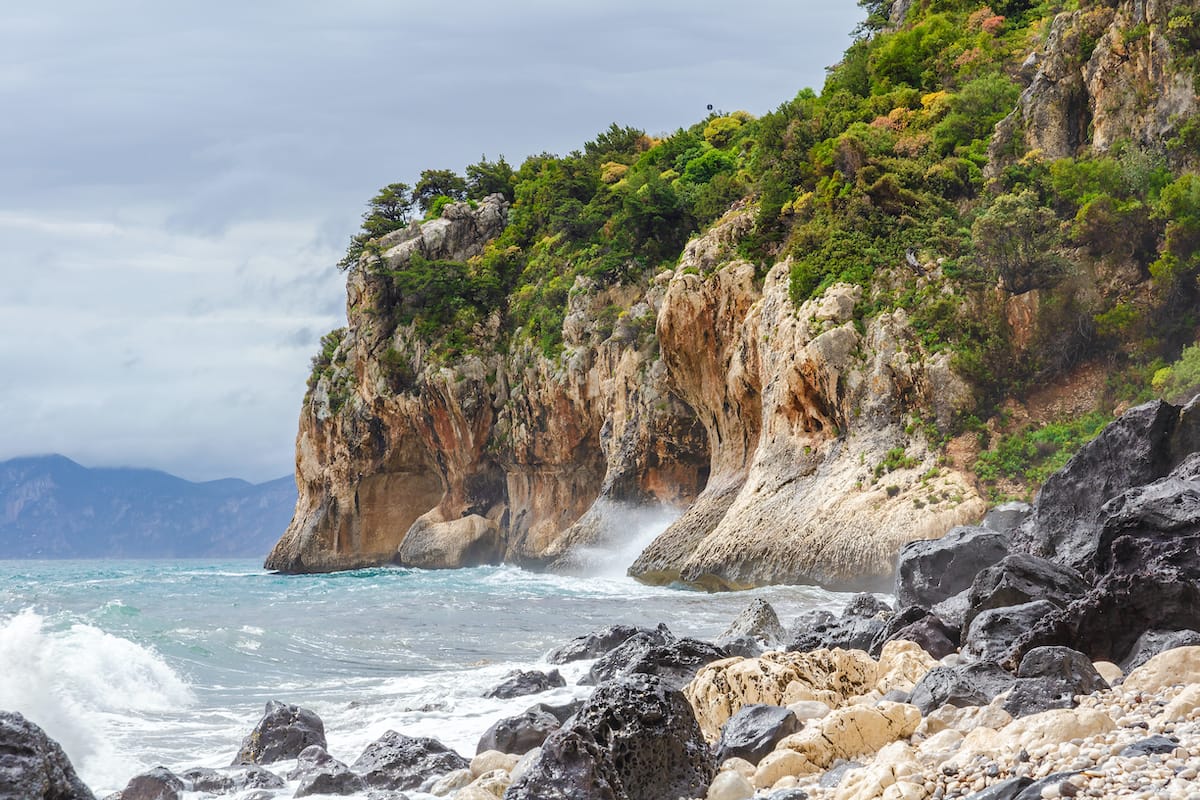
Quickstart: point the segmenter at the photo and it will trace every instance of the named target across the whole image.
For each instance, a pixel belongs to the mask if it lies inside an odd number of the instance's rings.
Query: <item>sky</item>
[[[805,87],[821,88],[825,67],[837,62],[862,14],[853,0],[730,3],[528,0],[444,4],[395,0],[209,0],[199,4],[156,0],[13,0],[0,9],[0,458],[57,452],[90,466],[143,466],[199,481],[234,476],[260,482],[292,472],[297,422],[311,356],[322,333],[344,324],[344,276],[334,268],[374,191],[397,180],[414,184],[422,168],[462,169],[482,156],[518,164],[527,154],[576,150],[613,122],[664,134],[702,119],[707,106],[765,114]]]

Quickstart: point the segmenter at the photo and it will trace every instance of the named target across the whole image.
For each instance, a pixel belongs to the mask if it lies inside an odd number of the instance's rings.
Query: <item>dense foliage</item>
[[[1051,161],[1023,147],[1019,134],[1002,153],[992,143],[995,126],[1014,109],[1025,81],[1020,65],[1046,36],[1055,13],[1100,7],[1094,0],[929,0],[912,3],[901,26],[890,27],[891,0],[859,0],[867,18],[819,94],[807,89],[760,119],[743,112],[715,112],[690,127],[657,138],[615,123],[575,152],[531,156],[515,169],[501,159],[467,165],[464,177],[445,169],[423,171],[414,186],[390,184],[372,202],[341,266],[356,265],[374,238],[407,225],[414,206],[432,218],[449,202],[501,193],[512,203],[508,228],[467,265],[417,260],[391,275],[401,300],[391,311],[394,324],[413,324],[445,359],[497,342],[474,342],[472,331],[493,314],[500,320],[500,347],[515,339],[535,342],[548,358],[559,355],[567,297],[582,275],[601,285],[644,282],[660,268],[673,266],[686,240],[743,200],[754,209],[755,227],[741,245],[742,255],[762,267],[791,258],[791,299],[799,305],[839,280],[864,286],[860,317],[903,308],[927,351],[951,350],[954,367],[977,388],[977,418],[989,418],[1004,398],[1021,394],[1087,359],[1108,359],[1114,400],[1150,392],[1151,381],[1195,334],[1200,296],[1200,177],[1189,171],[1200,143],[1200,122],[1181,119],[1161,147],[1122,143],[1101,154],[1084,147],[1077,157]],[[1195,69],[1200,15],[1180,6],[1165,33],[1179,68]],[[1028,294],[1033,311],[1024,331],[1012,327],[1010,303]],[[1098,43],[1084,34],[1073,57],[1084,64]]]

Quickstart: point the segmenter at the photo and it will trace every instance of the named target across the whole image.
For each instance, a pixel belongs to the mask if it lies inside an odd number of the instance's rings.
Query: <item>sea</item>
[[[818,607],[838,611],[850,598],[815,587],[771,587],[741,592],[710,594],[679,587],[650,587],[627,578],[619,552],[589,574],[564,576],[500,566],[434,571],[379,567],[322,575],[289,576],[264,571],[259,560],[199,561],[0,561],[0,709],[19,711],[60,742],[83,779],[100,798],[124,787],[132,776],[159,765],[174,769],[227,766],[271,699],[309,707],[324,720],[331,755],[349,764],[384,731],[435,737],[470,759],[483,732],[500,718],[517,714],[536,702],[562,703],[589,693],[577,684],[590,662],[559,666],[569,685],[537,695],[502,701],[481,696],[513,669],[550,669],[546,653],[571,639],[615,623],[668,626],[675,633],[713,640],[755,597],[769,601],[786,625],[800,612]],[[270,767],[284,774],[291,764]]]

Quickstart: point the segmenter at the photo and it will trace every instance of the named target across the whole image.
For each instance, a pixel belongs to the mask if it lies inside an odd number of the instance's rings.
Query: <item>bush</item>
[[[1186,402],[1200,392],[1200,344],[1184,347],[1179,359],[1172,364],[1157,371],[1153,376],[1152,385],[1155,391],[1169,401],[1177,403]]]

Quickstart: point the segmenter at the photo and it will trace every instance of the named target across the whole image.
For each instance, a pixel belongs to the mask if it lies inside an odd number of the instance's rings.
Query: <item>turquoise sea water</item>
[[[749,592],[717,594],[644,586],[622,575],[585,577],[536,574],[508,566],[445,571],[374,569],[315,576],[285,576],[263,572],[258,561],[199,562],[195,561],[0,561],[0,708],[21,711],[58,739],[98,796],[120,788],[137,772],[161,764],[174,769],[226,765],[271,698],[308,706],[324,718],[331,754],[348,763],[385,730],[437,737],[469,758],[481,733],[495,721],[539,701],[560,702],[589,691],[573,685],[587,664],[566,665],[567,687],[532,698],[487,701],[479,696],[512,669],[538,667],[548,650],[576,636],[615,622],[651,625],[665,621],[676,634],[713,638],[756,596],[769,600],[786,625],[797,612],[814,607],[840,608],[848,598],[813,587],[775,587]]]

